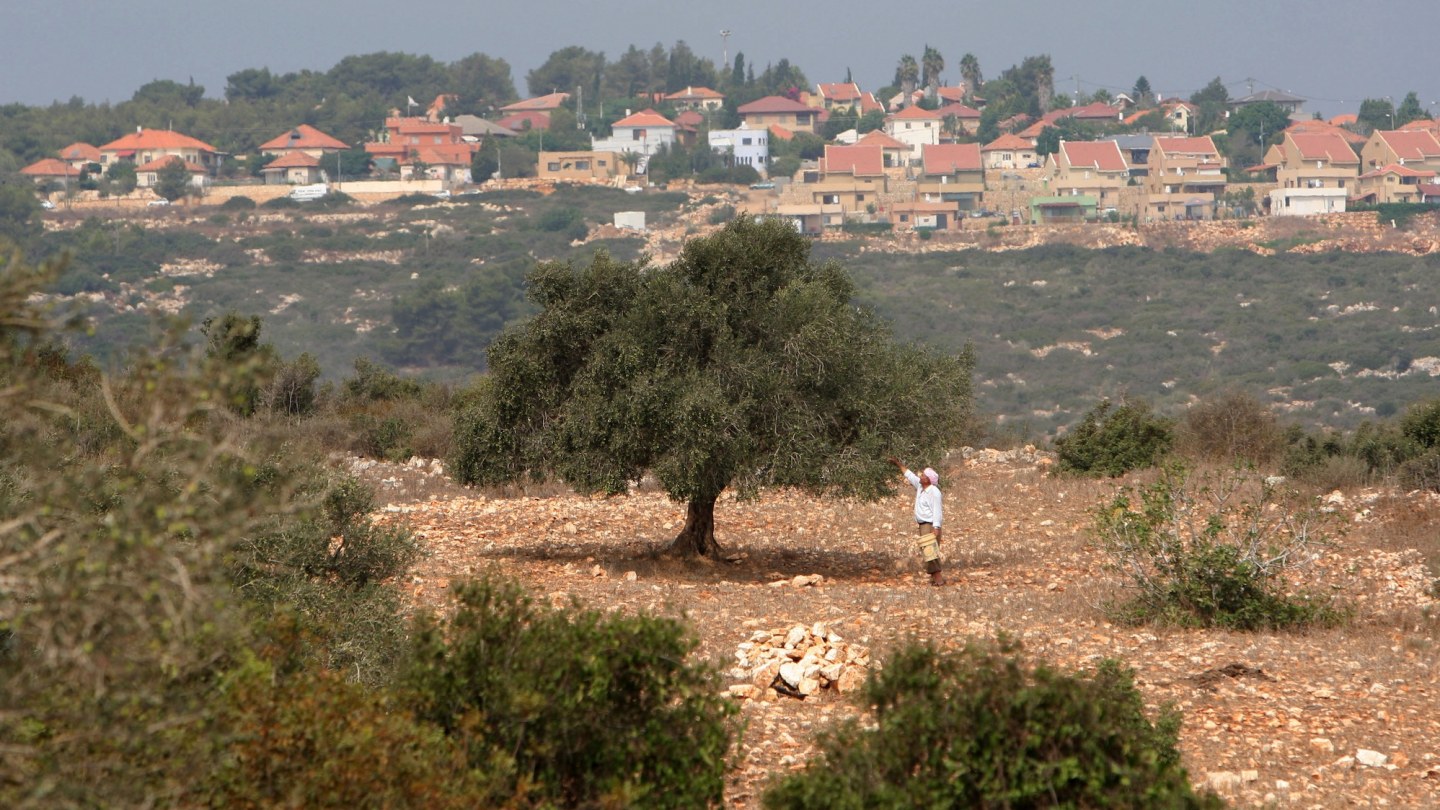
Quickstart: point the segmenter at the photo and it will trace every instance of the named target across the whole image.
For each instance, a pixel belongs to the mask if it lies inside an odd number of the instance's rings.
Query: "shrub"
[[[714,225],[722,225],[733,219],[736,213],[736,208],[732,205],[727,204],[714,207],[709,215],[708,220],[709,224]]]
[[[1013,807],[1221,807],[1218,798],[1193,793],[1176,747],[1180,716],[1167,708],[1152,724],[1129,672],[1113,661],[1102,662],[1093,676],[1067,675],[1041,665],[1029,670],[1018,658],[1016,647],[1003,641],[996,647],[972,645],[957,653],[943,654],[928,646],[909,646],[897,652],[867,683],[862,698],[874,715],[871,729],[850,719],[822,736],[822,754],[802,772],[775,783],[764,795],[764,805],[773,810],[812,808]]]
[[[1087,412],[1080,424],[1056,441],[1057,461],[1056,472],[1101,476],[1119,476],[1131,470],[1154,466],[1173,444],[1172,423],[1153,414],[1147,405],[1141,402],[1123,403],[1117,407],[1106,399]]]
[[[1266,464],[1276,457],[1283,446],[1283,436],[1272,413],[1255,396],[1237,391],[1228,391],[1197,403],[1186,414],[1177,444],[1197,458],[1226,461],[1241,461],[1256,464]]]
[[[386,400],[411,399],[419,397],[424,389],[421,383],[404,378],[362,356],[354,361],[355,376],[344,380],[343,389],[346,399],[357,402],[373,402]]]
[[[287,195],[271,199],[262,204],[263,208],[275,210],[295,209],[300,207],[300,202]]]
[[[652,808],[688,808],[718,805],[722,796],[734,707],[718,694],[711,671],[687,660],[696,645],[673,619],[539,608],[514,584],[485,580],[457,588],[456,611],[447,627],[426,616],[417,621],[411,667],[402,680],[414,696],[416,716],[444,728],[470,756],[470,763],[503,781],[516,806],[640,806]]]
[[[1401,420],[1401,430],[1409,438],[1424,448],[1431,449],[1440,446],[1440,399],[1414,404],[1407,409]]]
[[[1403,463],[1397,471],[1397,477],[1401,486],[1408,490],[1423,490],[1433,492],[1440,492],[1440,448],[1432,448],[1421,455]]]
[[[1166,468],[1157,482],[1137,490],[1128,487],[1095,512],[1093,530],[1116,570],[1129,578],[1135,596],[1110,608],[1121,620],[1249,630],[1337,623],[1344,615],[1328,600],[1305,594],[1288,596],[1285,574],[1310,562],[1313,548],[1328,542],[1321,530],[1326,517],[1311,504],[1284,495],[1264,479],[1252,473],[1235,471],[1196,481],[1181,467]]]
[[[223,211],[246,211],[255,209],[257,206],[255,202],[252,198],[245,196],[233,196],[226,200],[219,208]]]

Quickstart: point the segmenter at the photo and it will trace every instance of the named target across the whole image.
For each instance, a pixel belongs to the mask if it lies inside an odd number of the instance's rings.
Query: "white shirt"
[[[904,474],[905,478],[916,490],[916,497],[914,511],[917,523],[929,523],[939,529],[942,525],[943,518],[942,507],[942,492],[932,484],[927,484],[922,488],[920,476],[906,468]]]

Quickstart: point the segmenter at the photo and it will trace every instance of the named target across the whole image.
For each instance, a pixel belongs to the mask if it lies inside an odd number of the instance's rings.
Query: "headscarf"
[[[928,479],[930,484],[934,486],[938,486],[938,473],[932,468],[928,467],[923,470],[923,474]]]

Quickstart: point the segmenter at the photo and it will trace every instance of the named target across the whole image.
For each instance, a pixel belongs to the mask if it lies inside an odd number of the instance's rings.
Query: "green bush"
[[[712,672],[688,660],[696,645],[672,619],[538,607],[514,584],[486,580],[457,587],[455,617],[445,626],[426,616],[417,622],[410,668],[403,678],[419,718],[444,728],[469,755],[470,764],[502,781],[512,806],[695,808],[720,804],[731,741],[733,705],[719,696]]]
[[[255,202],[252,198],[245,196],[233,196],[226,200],[219,208],[223,211],[246,211],[255,209],[257,206]]]
[[[1094,512],[1093,531],[1109,558],[1111,567],[1129,579],[1134,596],[1110,605],[1112,614],[1125,622],[1225,628],[1247,631],[1338,623],[1345,614],[1328,599],[1308,594],[1290,595],[1286,574],[1313,558],[1313,548],[1328,542],[1323,530],[1327,516],[1297,497],[1286,497],[1257,474],[1235,471],[1196,481],[1183,468],[1166,468],[1157,482],[1137,489],[1128,487]]]
[[[709,225],[722,225],[733,219],[736,213],[736,208],[732,205],[726,204],[715,207],[711,212],[708,218]]]
[[[296,209],[300,207],[300,203],[296,200],[288,195],[284,195],[269,200],[262,204],[263,208],[275,210]]]
[[[1169,450],[1173,442],[1172,422],[1153,414],[1148,405],[1142,402],[1125,402],[1117,407],[1107,399],[1101,402],[1085,414],[1081,423],[1055,442],[1057,457],[1056,473],[1115,477],[1132,470],[1154,466]]]
[[[344,380],[342,389],[347,400],[355,402],[371,402],[418,398],[424,392],[424,386],[417,381],[404,378],[362,356],[354,361],[355,376]]]
[[[1440,446],[1440,398],[1412,405],[1406,411],[1401,420],[1401,429],[1404,434],[1423,448],[1430,449]]]
[[[1397,472],[1397,478],[1401,486],[1408,490],[1422,490],[1432,492],[1440,492],[1440,448],[1432,448],[1421,455],[1404,462]]]
[[[818,808],[1011,807],[1204,808],[1224,806],[1214,795],[1197,795],[1190,785],[1176,746],[1180,716],[1168,709],[1152,724],[1129,672],[1113,661],[1102,662],[1093,676],[1068,675],[1041,665],[1030,669],[1019,660],[1015,646],[1002,642],[996,647],[972,645],[948,655],[928,646],[909,646],[896,653],[867,683],[862,697],[874,716],[870,729],[853,719],[824,734],[821,754],[801,773],[784,778],[766,791],[763,804],[772,810]]]

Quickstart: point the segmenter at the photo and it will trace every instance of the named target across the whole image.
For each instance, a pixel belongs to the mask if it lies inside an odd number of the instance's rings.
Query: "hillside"
[[[1245,806],[1430,807],[1440,780],[1436,610],[1425,554],[1439,560],[1440,499],[1380,490],[1319,493],[1345,526],[1296,583],[1328,591],[1356,607],[1356,620],[1344,627],[1300,633],[1245,633],[1122,626],[1110,622],[1098,605],[1119,593],[1120,583],[1089,536],[1090,510],[1108,499],[1120,483],[1059,479],[1043,474],[1048,460],[1031,452],[963,451],[939,466],[946,495],[948,586],[930,588],[913,548],[909,498],[901,492],[877,504],[804,501],[792,493],[772,492],[751,503],[725,497],[717,508],[717,536],[733,562],[688,563],[656,555],[683,522],[684,507],[644,490],[616,499],[582,498],[553,489],[481,492],[446,485],[438,463],[399,467],[356,461],[354,469],[378,485],[387,518],[408,521],[428,552],[403,585],[412,602],[444,610],[452,582],[495,569],[522,580],[536,596],[559,606],[574,598],[592,608],[683,615],[700,642],[699,653],[722,671],[726,693],[739,702],[747,725],[726,793],[726,807],[753,808],[767,779],[804,766],[823,727],[858,710],[849,700],[855,686],[898,642],[914,637],[951,647],[1004,632],[1022,641],[1030,658],[1068,669],[1087,669],[1103,658],[1116,658],[1135,670],[1137,684],[1151,710],[1169,702],[1183,714],[1180,746],[1192,779]],[[788,697],[770,686],[791,635],[836,652],[835,682],[804,698]]]
[[[1038,439],[1070,423],[1102,397],[1139,396],[1171,410],[1220,387],[1243,386],[1301,422],[1341,427],[1392,414],[1425,395],[1440,367],[1440,319],[1429,291],[1440,254],[1440,221],[1432,213],[1401,228],[1382,227],[1372,212],[1327,217],[1125,227],[1116,225],[1016,227],[975,220],[967,231],[924,239],[912,233],[863,238],[834,233],[815,243],[816,256],[837,260],[853,274],[861,299],[893,324],[898,337],[956,351],[969,343],[976,350],[979,405],[1001,434]],[[765,196],[724,187],[632,194],[609,188],[545,186],[494,190],[445,202],[423,199],[368,206],[243,210],[200,206],[99,216],[62,212],[48,216],[40,254],[69,250],[73,264],[56,292],[80,300],[99,327],[84,349],[111,357],[148,332],[151,315],[185,313],[196,322],[231,309],[263,317],[265,338],[288,358],[309,351],[331,379],[345,375],[356,357],[368,357],[431,378],[459,380],[484,367],[484,348],[501,328],[527,315],[523,275],[538,260],[586,261],[601,248],[626,261],[647,255],[657,264],[673,259],[685,242],[738,212],[763,210]],[[641,233],[610,226],[615,211],[645,211],[648,229]]]

